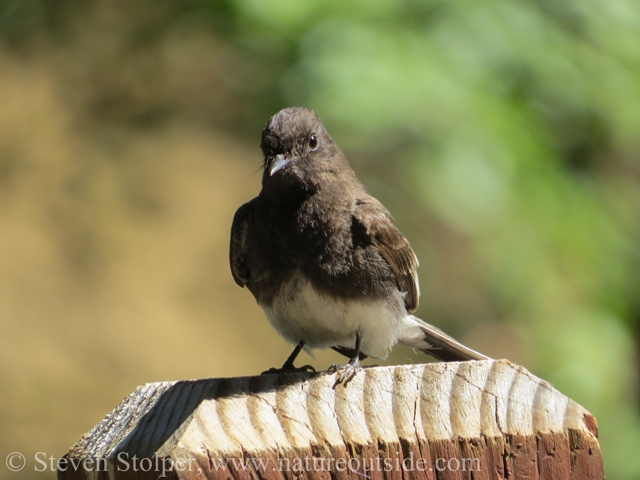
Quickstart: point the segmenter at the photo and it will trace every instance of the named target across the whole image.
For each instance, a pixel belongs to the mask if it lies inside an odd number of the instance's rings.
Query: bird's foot
[[[338,376],[333,386],[334,390],[336,386],[342,383],[346,386],[355,376],[362,368],[360,364],[360,360],[358,355],[350,360],[347,364],[341,367],[335,364],[329,367],[328,371],[334,373],[342,369],[342,372]]]
[[[296,367],[292,364],[285,363],[281,368],[277,368],[273,367],[268,370],[261,373],[261,375],[276,374],[302,373],[314,372],[316,371],[314,367],[310,365],[305,365],[301,367]]]

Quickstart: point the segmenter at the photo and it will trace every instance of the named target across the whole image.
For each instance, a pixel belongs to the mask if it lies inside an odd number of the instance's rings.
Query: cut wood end
[[[591,471],[602,463],[597,438],[597,425],[594,417],[582,407],[524,369],[504,359],[367,368],[359,372],[350,383],[334,387],[336,375],[325,372],[153,383],[138,388],[69,451],[68,456],[75,458],[107,458],[113,466],[121,452],[133,457],[194,458],[201,473],[216,478],[211,472],[213,458],[291,458],[337,456],[406,457],[410,453],[433,462],[440,458],[463,458],[462,454],[475,455],[487,469],[523,468],[502,459],[532,458],[537,462],[550,462],[543,450],[563,444],[570,472],[575,449],[592,452],[581,459],[592,461]],[[73,478],[64,472],[59,478]]]

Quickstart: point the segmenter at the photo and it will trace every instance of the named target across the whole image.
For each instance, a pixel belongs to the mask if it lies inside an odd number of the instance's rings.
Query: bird
[[[371,195],[352,169],[345,155],[331,137],[320,119],[310,108],[288,107],[271,116],[263,130],[260,147],[264,155],[262,185],[259,195],[241,206],[234,215],[230,238],[229,259],[233,278],[239,286],[248,288],[277,332],[295,348],[281,368],[273,368],[264,373],[284,373],[315,370],[309,365],[297,368],[293,364],[300,351],[331,348],[350,359],[344,367],[332,366],[333,370],[342,369],[337,381],[347,383],[362,368],[360,362],[366,358],[384,359],[398,341],[442,361],[484,360],[488,357],[464,345],[434,326],[413,315],[419,304],[418,260],[408,241],[401,233],[388,210]]]

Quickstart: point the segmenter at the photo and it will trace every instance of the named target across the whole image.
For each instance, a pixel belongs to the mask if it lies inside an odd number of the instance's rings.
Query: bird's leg
[[[298,368],[294,366],[294,361],[304,346],[305,341],[300,341],[291,354],[285,362],[281,368],[272,368],[262,373],[261,375],[270,374],[282,374],[286,373],[307,372],[311,371],[315,372],[315,369],[310,365],[306,365]]]
[[[355,347],[353,356],[346,365],[345,364],[341,373],[336,380],[334,387],[335,388],[338,384],[342,383],[346,386],[354,377],[361,368],[360,361],[360,350],[361,338],[359,333],[357,333]],[[329,369],[335,371],[339,368],[334,365]]]

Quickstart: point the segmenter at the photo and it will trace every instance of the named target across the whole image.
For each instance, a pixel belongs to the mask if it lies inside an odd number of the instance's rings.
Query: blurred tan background
[[[602,5],[538,0],[522,6],[506,1],[451,4],[432,1],[339,2],[290,0],[74,1],[3,0],[0,6],[0,470],[0,479],[55,478],[54,472],[34,472],[37,451],[59,458],[137,385],[153,381],[254,374],[282,364],[291,350],[269,325],[250,293],[234,284],[228,268],[228,234],[235,209],[260,191],[260,132],[268,117],[286,105],[313,107],[348,155],[358,175],[389,209],[421,259],[421,316],[485,353],[523,365],[592,411],[598,417],[608,479],[635,479],[640,473],[640,433],[637,342],[640,311],[640,6],[631,0],[620,0]],[[385,364],[427,361],[425,357],[398,345]],[[27,467],[17,474],[4,467],[4,457],[15,450],[27,456]],[[345,359],[333,352],[318,352],[315,359],[300,357],[320,369]]]

